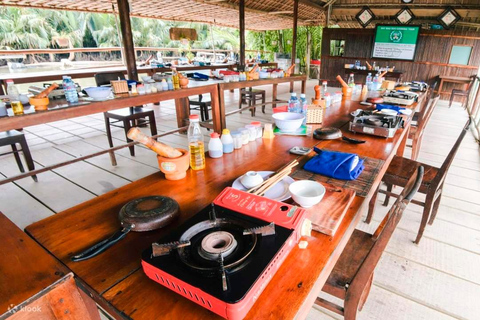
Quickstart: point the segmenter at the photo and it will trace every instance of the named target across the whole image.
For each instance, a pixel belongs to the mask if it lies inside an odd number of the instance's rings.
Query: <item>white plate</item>
[[[267,198],[278,201],[285,201],[291,197],[289,190],[289,185],[295,181],[292,177],[286,176],[284,179],[276,184],[267,191],[264,196]],[[242,175],[233,182],[232,187],[235,189],[244,191],[248,190],[241,184],[240,179],[244,176]],[[264,180],[270,176],[275,172],[273,171],[256,171],[261,175]]]

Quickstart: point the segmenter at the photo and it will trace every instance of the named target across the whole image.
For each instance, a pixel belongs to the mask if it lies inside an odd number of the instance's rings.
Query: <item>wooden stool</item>
[[[211,101],[202,101],[203,97],[202,93],[198,96],[198,101],[189,99],[190,109],[191,110],[199,110],[200,112],[201,120],[204,121],[209,120],[209,111],[211,108]],[[196,107],[191,107],[194,106]]]
[[[25,172],[24,168],[19,155],[19,152],[22,151],[29,171],[35,170],[35,166],[27,143],[24,134],[16,130],[11,130],[4,132],[0,132],[0,146],[11,145],[12,152],[7,152],[0,155],[0,156],[13,153],[19,169],[22,173]],[[35,182],[38,182],[36,175],[31,176]],[[17,142],[21,147],[19,151],[16,146]]]
[[[265,90],[254,89],[250,88],[247,90],[246,88],[242,88],[240,91],[239,109],[243,108],[242,107],[242,104],[247,104],[250,106],[252,106],[256,104],[257,100],[261,100],[263,105],[262,106],[262,112],[265,113],[265,97],[266,95]],[[255,109],[257,108],[253,108],[250,110],[252,116],[255,116]]]
[[[131,107],[112,111],[104,112],[104,116],[108,141],[111,148],[113,147],[113,141],[110,126],[123,127],[125,132],[125,136],[126,136],[131,127],[138,126],[139,121],[144,125],[149,124],[150,126],[152,136],[157,134],[156,124],[154,112],[152,109],[145,108],[141,106]],[[111,80],[125,79],[125,78],[122,72],[114,72],[110,73],[103,73],[95,74],[95,79],[97,86],[109,85]],[[115,157],[113,152],[110,153],[112,165],[116,165]],[[134,146],[129,147],[131,156],[135,156]],[[114,123],[119,123],[120,121],[124,126],[116,125]],[[133,142],[128,137],[127,138],[127,142]],[[117,121],[110,122],[110,119],[114,119]],[[144,120],[148,118],[148,122]]]

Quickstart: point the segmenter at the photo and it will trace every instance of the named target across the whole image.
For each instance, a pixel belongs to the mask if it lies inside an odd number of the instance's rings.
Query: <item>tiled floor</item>
[[[452,166],[445,185],[445,191],[437,219],[433,226],[428,226],[419,246],[412,243],[419,224],[421,208],[414,205],[409,206],[376,270],[373,287],[364,309],[359,315],[358,319],[479,319],[480,309],[480,228],[480,150],[472,135],[468,134]],[[156,159],[151,151],[141,147],[136,147],[136,156],[131,158],[127,148],[116,151],[118,166],[111,166],[108,154],[40,174],[38,184],[29,177],[0,187],[0,210],[21,228],[41,219],[145,176],[158,171]],[[25,133],[37,167],[50,165],[104,149],[108,147],[102,113],[94,115],[26,128]],[[440,166],[466,120],[465,111],[458,106],[448,109],[444,102],[440,102],[427,128],[419,160],[432,165]],[[163,132],[176,128],[174,103],[170,101],[154,107],[156,115],[158,131]],[[0,178],[18,175],[18,169],[12,156],[0,157]],[[234,129],[250,122],[252,118],[247,111],[227,118],[227,126]],[[374,230],[387,210],[379,205],[372,224],[359,223],[358,228],[370,232]],[[160,140],[173,146],[186,147],[186,135],[174,134]],[[309,314],[309,319],[336,319],[340,317],[314,307]],[[229,110],[237,109],[238,92],[226,94],[226,102]],[[113,128],[114,145],[124,144],[125,140],[123,129]],[[270,122],[271,110],[268,106],[266,116],[257,109],[257,118],[264,122]],[[279,85],[279,97],[288,99],[288,85]],[[314,81],[310,81],[307,87],[307,97],[312,96]],[[2,146],[0,154],[9,149]]]

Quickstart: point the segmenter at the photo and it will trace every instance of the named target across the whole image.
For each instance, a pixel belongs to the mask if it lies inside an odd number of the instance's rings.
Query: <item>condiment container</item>
[[[243,186],[248,189],[253,188],[259,185],[264,181],[261,175],[258,173],[254,171],[248,171],[247,173],[243,175],[240,181]]]
[[[272,125],[271,123],[266,123],[264,126],[263,138],[266,139],[273,139],[274,137],[274,135]]]
[[[6,105],[1,99],[0,102],[0,117],[6,116],[8,115],[6,107]]]
[[[234,149],[241,149],[243,143],[242,142],[242,133],[239,131],[232,131],[231,133],[232,139],[233,137]]]
[[[256,138],[259,139],[257,138],[262,138],[262,127],[261,122],[257,121],[253,121],[252,123],[251,121],[251,125],[255,126],[256,128],[257,133]]]
[[[204,169],[206,164],[205,160],[203,136],[199,123],[199,115],[190,115],[189,118],[190,122],[187,134],[189,144],[190,158],[190,167],[194,170],[199,170]]]
[[[168,86],[168,90],[173,90],[174,88],[174,86],[172,81],[169,77],[167,84]]]
[[[329,108],[330,107],[332,103],[332,99],[334,99],[331,95],[331,94],[327,92],[324,94],[325,106],[327,108]]]
[[[240,128],[239,131],[241,132],[242,136],[242,144],[245,145],[249,143],[249,139],[250,133],[249,135],[249,130],[245,128]]]
[[[232,153],[234,149],[234,142],[229,130],[227,129],[223,129],[221,139],[221,141],[223,145],[223,153]]]
[[[211,138],[209,142],[208,147],[209,156],[212,158],[219,158],[223,156],[223,145],[219,137],[219,133],[213,132],[210,136]]]
[[[142,85],[138,85],[137,88],[138,94],[142,95],[146,93],[145,87]]]
[[[255,126],[253,125],[246,125],[245,127],[249,132],[249,141],[255,141],[256,139],[257,134],[257,130]]]
[[[167,91],[169,90],[167,81],[165,80],[167,79],[162,79],[162,84],[161,82],[162,86],[162,91]]]
[[[24,113],[24,108],[22,103],[18,100],[16,101],[11,101],[11,104],[12,110],[15,116],[19,115],[23,115]]]

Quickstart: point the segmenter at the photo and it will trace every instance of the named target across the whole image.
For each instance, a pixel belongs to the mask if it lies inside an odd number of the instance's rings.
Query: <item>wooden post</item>
[[[122,35],[123,45],[125,52],[125,56],[127,71],[128,79],[138,81],[138,74],[136,66],[136,59],[134,46],[133,39],[133,34],[131,28],[130,14],[130,9],[128,0],[117,0],[119,14],[120,24]]]
[[[294,4],[293,23],[293,33],[292,46],[291,59],[292,57],[291,64],[295,64],[296,56],[296,52],[297,32],[298,10],[299,0],[294,0]],[[292,81],[290,84],[290,91],[292,92],[294,88],[294,84]]]
[[[243,71],[245,68],[245,0],[240,0],[239,3],[239,26],[240,38],[240,42],[239,71]]]

